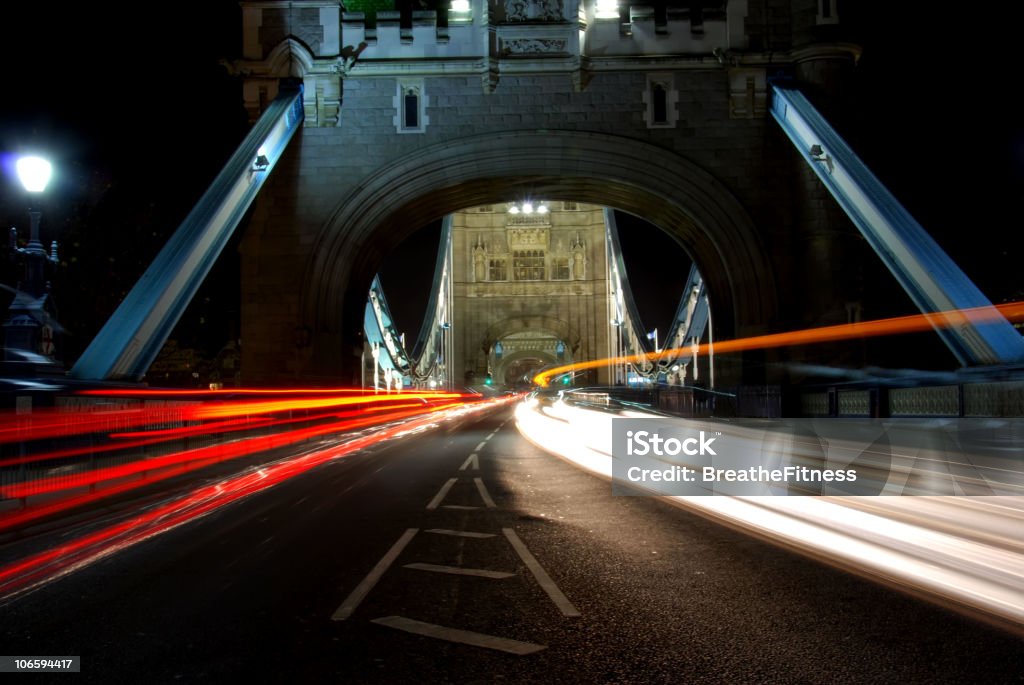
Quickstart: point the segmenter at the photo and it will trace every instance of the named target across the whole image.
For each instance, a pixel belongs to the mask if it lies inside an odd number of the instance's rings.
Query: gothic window
[[[519,281],[538,280],[545,280],[545,258],[544,251],[540,250],[518,250],[513,253],[513,271],[515,280]]]
[[[574,211],[578,210],[578,204],[575,202],[571,202],[565,201],[567,202],[563,202],[563,211]]]
[[[419,125],[419,95],[415,88],[409,88],[405,90],[403,97],[403,128],[408,129],[416,129]]]
[[[489,261],[489,281],[504,281],[508,280],[507,271],[507,260],[503,258],[496,258]]]
[[[656,83],[652,85],[653,107],[653,112],[652,123],[662,125],[667,124],[668,120],[667,115],[667,93],[664,85],[660,83]]]
[[[678,100],[678,92],[674,87],[674,80],[672,74],[648,74],[647,83],[642,99],[646,106],[645,119],[648,128],[675,128],[679,116],[675,106]]]
[[[570,280],[570,269],[568,257],[553,257],[551,263],[551,280]]]
[[[817,25],[828,24],[839,24],[836,0],[819,0],[818,4]]]
[[[427,101],[428,99],[424,93],[424,84],[422,79],[402,79],[397,81],[397,91],[394,101],[396,112],[394,120],[398,133],[424,133],[429,120],[426,114]]]

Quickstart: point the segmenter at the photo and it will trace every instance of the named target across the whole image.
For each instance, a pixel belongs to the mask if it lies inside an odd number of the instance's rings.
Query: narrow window
[[[416,90],[411,88],[406,90],[403,101],[404,115],[404,128],[409,129],[417,129],[419,124],[418,120],[419,106],[419,98]]]
[[[425,92],[423,79],[402,79],[396,81],[396,90],[393,99],[394,113],[393,122],[398,133],[405,134],[417,134],[424,133],[430,121],[427,112],[429,105],[429,98]]]
[[[668,116],[667,93],[662,84],[654,84],[652,88],[653,106],[653,124],[668,124]]]
[[[674,79],[672,75],[663,73],[648,74],[642,97],[645,107],[645,122],[648,128],[672,128],[676,126],[679,116],[676,110],[676,104],[678,100],[678,93],[674,87]]]

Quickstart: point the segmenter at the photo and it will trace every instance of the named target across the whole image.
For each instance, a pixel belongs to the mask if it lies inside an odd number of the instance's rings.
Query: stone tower
[[[489,373],[498,388],[525,384],[542,367],[566,364],[579,359],[599,359],[608,357],[609,288],[603,212],[600,207],[573,202],[533,202],[522,212],[523,202],[479,206],[455,213],[452,220],[454,344],[455,369],[468,385],[479,385]],[[593,380],[606,382],[602,376]]]
[[[448,214],[530,198],[612,207],[641,217],[668,232],[685,248],[704,275],[720,339],[847,321],[848,304],[860,300],[857,261],[870,258],[849,222],[835,212],[775,123],[767,117],[768,77],[784,73],[826,97],[840,89],[860,50],[844,39],[834,0],[706,0],[645,4],[606,0],[455,0],[428,11],[346,12],[340,0],[243,1],[244,54],[232,67],[243,78],[245,103],[254,118],[275,95],[282,78],[302,79],[305,120],[257,200],[242,243],[242,367],[245,383],[352,382],[358,378],[361,320],[368,286],[389,251],[417,228]],[[539,268],[539,258],[507,243],[535,235],[505,223],[503,211],[462,213],[461,217],[498,223],[477,231],[484,242],[483,281],[477,281],[472,229],[461,247],[467,292],[498,287],[488,280],[498,238],[503,239],[509,284],[533,292],[560,282],[586,288],[602,258],[598,244],[581,228],[583,280],[576,280],[574,254],[566,242],[559,260],[569,259],[569,279],[550,279],[551,273],[565,274],[565,261],[553,262],[557,239],[554,211],[544,254],[544,279],[514,280],[516,258],[524,269]],[[554,302],[531,315],[546,337],[529,345],[569,336],[563,355],[600,354],[601,332],[581,320],[566,329],[540,324],[545,311],[555,310],[554,320],[571,322],[576,314]],[[463,342],[464,372],[485,373],[495,344],[526,345],[514,328],[488,330],[489,323]],[[768,359],[756,356],[736,381],[763,382]]]

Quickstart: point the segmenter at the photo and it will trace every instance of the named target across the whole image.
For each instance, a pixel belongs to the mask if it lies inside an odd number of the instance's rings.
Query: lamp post
[[[11,252],[22,256],[25,268],[23,280],[19,283],[14,298],[9,307],[7,320],[4,324],[5,334],[5,361],[27,362],[33,372],[38,364],[54,364],[50,356],[53,352],[52,337],[56,323],[51,320],[46,310],[49,288],[44,271],[46,262],[57,263],[57,241],[52,242],[49,254],[39,239],[40,212],[37,198],[45,189],[52,175],[52,166],[46,159],[28,155],[18,160],[16,167],[20,181],[32,200],[29,210],[30,222],[30,232],[28,244],[23,248],[17,246],[17,230],[11,227],[9,239]]]

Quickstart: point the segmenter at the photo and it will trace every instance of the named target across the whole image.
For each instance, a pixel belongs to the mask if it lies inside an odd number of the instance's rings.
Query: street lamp
[[[5,323],[5,360],[27,362],[34,364],[53,364],[53,333],[58,324],[51,320],[46,310],[49,288],[44,272],[46,262],[57,263],[57,241],[52,242],[50,252],[46,251],[39,237],[39,227],[41,215],[36,197],[44,191],[52,175],[52,166],[47,160],[36,156],[27,156],[17,160],[16,169],[21,183],[32,199],[29,209],[30,223],[30,234],[28,244],[23,248],[17,246],[17,229],[10,228],[10,248],[13,253],[21,255],[25,266],[24,278],[19,284],[8,310],[8,317]]]

